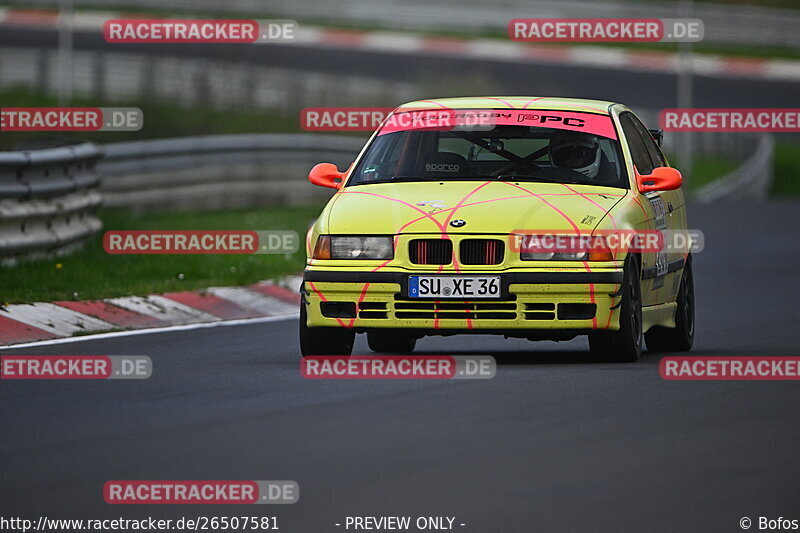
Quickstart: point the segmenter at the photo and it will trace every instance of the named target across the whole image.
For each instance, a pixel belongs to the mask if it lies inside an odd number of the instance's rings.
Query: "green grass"
[[[97,99],[76,96],[69,105],[75,107],[139,107],[144,113],[144,127],[137,132],[104,132],[54,133],[32,132],[0,132],[0,151],[67,143],[84,140],[106,143],[157,138],[238,133],[292,132],[301,132],[298,113],[281,112],[255,109],[218,110],[201,106],[189,108],[172,103],[149,100],[103,101],[99,105]],[[57,106],[56,97],[34,92],[26,88],[0,90],[0,102],[9,107],[37,107]]]
[[[68,256],[24,262],[12,267],[0,267],[1,304],[79,299],[83,300],[128,295],[137,295],[204,288],[210,286],[230,286],[243,285],[302,271],[306,259],[303,245],[297,253],[290,255],[109,255],[102,249],[102,233],[94,237],[80,251]],[[295,230],[302,241],[309,226],[321,210],[320,204],[298,207],[274,207],[258,209],[193,213],[175,213],[136,215],[124,210],[106,210],[99,212],[106,230]]]
[[[705,185],[731,172],[737,168],[737,165],[729,160],[720,156],[707,155],[703,156],[696,156],[692,166],[692,172],[687,184],[688,191],[691,193],[696,191]]]
[[[692,171],[686,180],[684,189],[691,194],[703,186],[719,178],[736,169],[737,165],[724,157],[712,155],[695,155],[693,160]],[[667,154],[667,159],[675,163],[678,169],[681,169],[680,161],[675,154]]]
[[[800,179],[798,179],[800,166],[800,143],[787,141],[777,141],[775,144],[774,161],[774,178],[770,193],[773,195],[800,195]]]
[[[798,169],[800,169],[800,142],[784,140],[776,140],[774,154],[774,179],[769,192],[771,196],[779,196],[800,195],[800,181],[798,177]],[[738,165],[720,156],[696,156],[693,163],[693,170],[690,177],[686,182],[686,188],[690,193],[736,169]],[[671,161],[675,161],[680,169],[679,159],[673,154],[668,157]]]

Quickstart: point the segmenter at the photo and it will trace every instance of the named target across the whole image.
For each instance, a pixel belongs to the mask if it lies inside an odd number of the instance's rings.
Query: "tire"
[[[691,256],[689,256],[682,275],[677,301],[677,307],[675,320],[676,328],[653,327],[645,335],[645,341],[648,350],[652,352],[683,352],[688,351],[692,348],[695,329],[695,299]]]
[[[299,324],[299,333],[301,353],[303,357],[314,355],[350,355],[352,351],[355,337],[355,332],[351,329],[347,328],[323,327],[307,327],[307,311],[306,306],[309,305],[301,301],[301,306]]]
[[[416,338],[400,332],[388,330],[387,331],[373,330],[367,332],[368,345],[372,351],[379,353],[386,353],[405,354],[412,353],[416,344]]]
[[[598,360],[612,362],[635,362],[641,357],[642,343],[642,321],[640,273],[637,256],[631,256],[626,267],[623,282],[622,303],[620,307],[620,329],[616,331],[601,331],[590,333],[589,342],[591,353]]]

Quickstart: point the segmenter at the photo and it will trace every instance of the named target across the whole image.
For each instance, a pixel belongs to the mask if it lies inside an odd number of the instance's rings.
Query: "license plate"
[[[501,292],[500,276],[409,276],[409,297],[416,298],[446,298],[463,299],[486,298],[496,298],[500,296]]]

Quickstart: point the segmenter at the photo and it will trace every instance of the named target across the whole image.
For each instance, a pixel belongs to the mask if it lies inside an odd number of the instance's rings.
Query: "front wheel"
[[[689,351],[693,344],[695,325],[694,288],[691,256],[689,256],[683,271],[677,299],[677,307],[675,320],[676,328],[653,327],[645,335],[646,346],[650,352],[682,352]]]
[[[641,357],[642,343],[642,321],[640,273],[636,256],[631,256],[625,269],[622,291],[622,303],[620,307],[620,329],[616,331],[598,331],[589,334],[589,343],[591,352],[598,360],[614,362],[635,362]]]
[[[317,327],[307,327],[307,311],[305,302],[301,302],[301,306],[299,322],[299,333],[301,353],[303,357],[314,355],[351,355],[355,337],[355,333],[351,328]]]

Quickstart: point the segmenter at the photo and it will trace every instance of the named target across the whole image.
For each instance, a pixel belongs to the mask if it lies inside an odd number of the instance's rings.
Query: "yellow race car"
[[[588,334],[591,351],[603,360],[634,361],[641,356],[643,336],[650,351],[687,351],[694,337],[694,293],[690,249],[658,244],[608,244],[615,235],[681,232],[687,229],[681,174],[669,165],[660,149],[660,132],[649,131],[629,108],[617,103],[590,100],[524,97],[483,97],[418,101],[399,106],[383,123],[345,173],[327,162],[315,166],[308,177],[312,183],[337,189],[306,237],[307,261],[301,293],[300,344],[303,355],[350,355],[356,333],[366,333],[371,350],[383,353],[410,353],[420,337],[431,335],[494,334],[538,340],[565,340]]]

